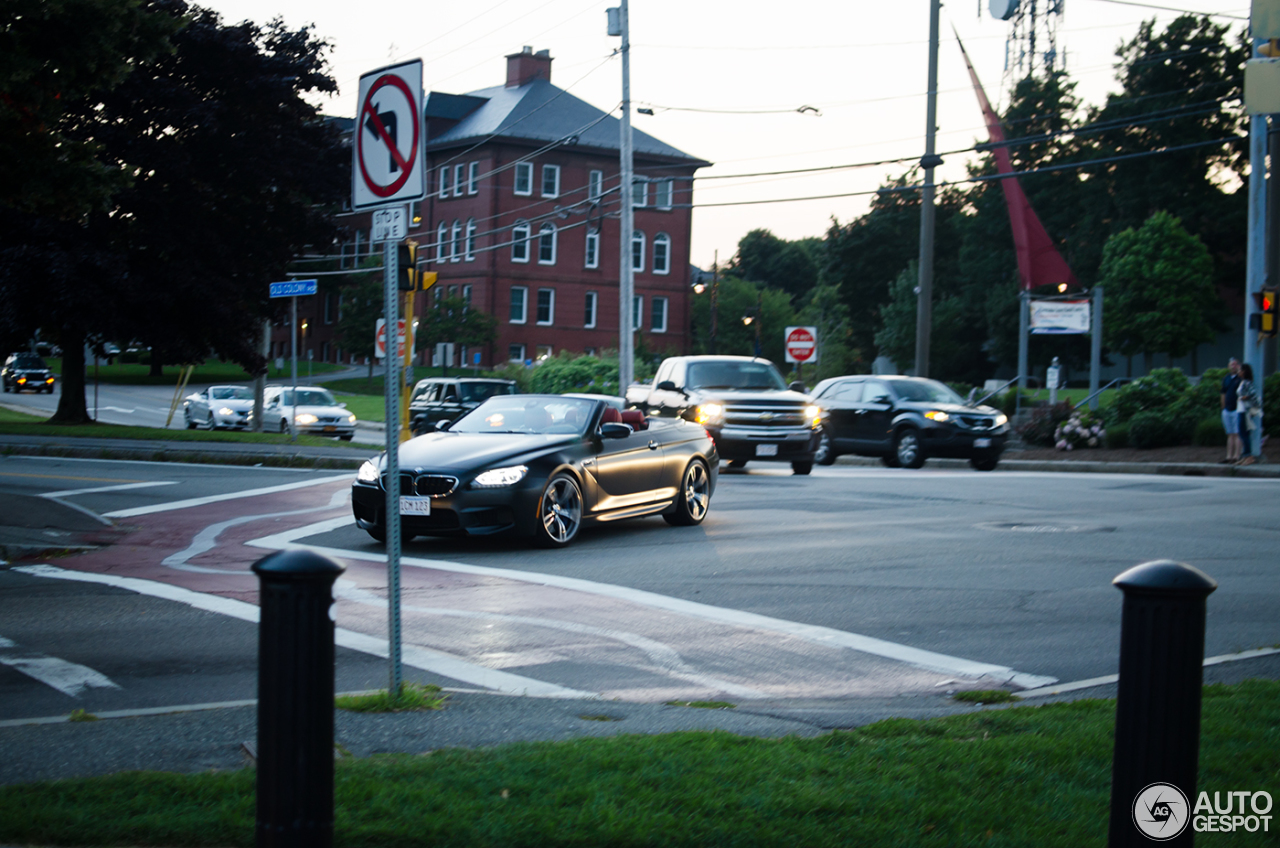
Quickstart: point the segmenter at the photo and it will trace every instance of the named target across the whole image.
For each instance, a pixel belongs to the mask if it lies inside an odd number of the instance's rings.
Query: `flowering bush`
[[[1106,432],[1100,419],[1090,411],[1074,412],[1069,418],[1058,426],[1055,432],[1055,447],[1060,450],[1072,450],[1077,448],[1098,447],[1105,445]]]

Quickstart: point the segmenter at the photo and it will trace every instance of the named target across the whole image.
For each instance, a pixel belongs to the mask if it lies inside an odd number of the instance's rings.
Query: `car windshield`
[[[895,393],[900,400],[933,403],[947,403],[964,405],[964,400],[945,384],[933,380],[919,379],[917,380],[893,380],[889,381]]]
[[[459,388],[461,400],[465,402],[479,402],[494,396],[516,394],[517,388],[514,384],[500,383],[460,383]]]
[[[590,422],[595,403],[591,400],[562,397],[547,397],[523,395],[496,395],[454,422],[449,428],[450,432],[465,433],[583,434]]]
[[[15,367],[30,369],[46,369],[47,365],[42,358],[35,354],[22,354],[17,356],[14,363]]]
[[[252,391],[245,387],[224,386],[222,387],[210,387],[209,394],[211,399],[220,400],[253,400],[253,395]]]
[[[752,389],[785,390],[787,386],[773,365],[766,361],[713,361],[691,363],[688,367],[686,388],[727,389]]]
[[[337,406],[336,401],[329,391],[322,389],[298,389],[296,404],[300,406]],[[288,390],[281,392],[281,404],[285,406],[291,406],[295,404],[293,391]]]

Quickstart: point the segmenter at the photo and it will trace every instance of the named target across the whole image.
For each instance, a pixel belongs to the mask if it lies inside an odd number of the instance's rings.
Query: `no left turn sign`
[[[358,107],[353,132],[353,209],[363,209],[421,199],[425,193],[424,143],[422,121],[422,64],[419,59],[365,73],[360,79]]]

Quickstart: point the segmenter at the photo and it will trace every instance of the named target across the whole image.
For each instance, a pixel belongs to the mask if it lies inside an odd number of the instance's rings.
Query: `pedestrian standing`
[[[1228,374],[1223,378],[1220,399],[1222,424],[1227,437],[1227,456],[1220,462],[1232,464],[1239,461],[1242,455],[1242,446],[1239,427],[1239,416],[1237,410],[1237,390],[1240,380],[1239,372],[1241,362],[1233,356],[1228,362]]]
[[[1238,425],[1243,457],[1238,461],[1238,465],[1249,465],[1257,462],[1257,456],[1253,455],[1251,446],[1255,441],[1260,448],[1261,432],[1257,429],[1261,419],[1257,393],[1253,380],[1253,372],[1249,363],[1242,363],[1239,367],[1240,381],[1237,387],[1237,409],[1239,420]]]

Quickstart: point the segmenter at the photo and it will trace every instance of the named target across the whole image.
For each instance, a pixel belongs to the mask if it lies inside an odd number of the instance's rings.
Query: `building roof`
[[[576,146],[617,153],[620,148],[620,120],[541,78],[517,87],[496,86],[460,96],[431,91],[424,109],[426,117],[459,121],[456,125],[426,141],[428,151],[491,138],[524,141],[540,146],[577,136]],[[638,156],[657,158],[692,167],[705,167],[711,163],[688,154],[643,132],[633,129],[633,152]]]

